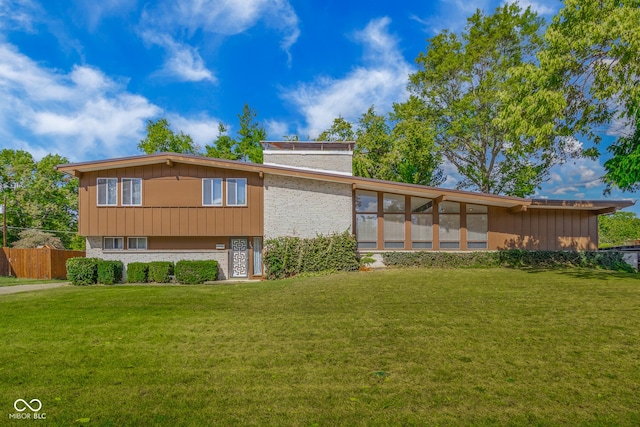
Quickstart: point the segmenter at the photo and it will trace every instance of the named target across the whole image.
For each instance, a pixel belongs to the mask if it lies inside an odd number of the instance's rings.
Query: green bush
[[[357,243],[355,237],[346,232],[327,236],[319,235],[314,238],[305,239],[290,237],[283,237],[266,241],[264,258],[265,274],[268,279],[275,279],[288,277],[302,273],[309,273],[331,271],[357,271],[360,264],[356,254]]]
[[[175,265],[175,277],[178,282],[184,284],[198,284],[203,283],[206,281],[213,281],[217,279],[218,269],[218,262],[214,260],[197,261],[185,260],[180,260]]]
[[[148,280],[149,263],[133,262],[127,265],[127,283],[146,283]]]
[[[74,285],[91,285],[97,283],[98,275],[98,265],[99,259],[93,258],[75,257],[77,258],[70,258],[66,261],[67,277]]]
[[[621,252],[606,251],[590,252],[562,251],[535,251],[512,249],[492,252],[487,251],[458,253],[448,252],[430,252],[426,251],[414,252],[395,252],[383,253],[383,262],[388,266],[410,267],[414,266],[425,267],[458,268],[498,267],[500,266],[517,268],[522,267],[549,268],[562,267],[576,267],[599,268],[618,271],[635,271],[624,260]]]
[[[103,260],[99,260],[97,266],[97,279],[98,283],[109,285],[122,281],[123,269],[123,263],[120,261]]]
[[[174,266],[173,262],[157,261],[148,263],[148,279],[150,282],[163,283],[167,283],[171,281],[171,277],[174,273]]]

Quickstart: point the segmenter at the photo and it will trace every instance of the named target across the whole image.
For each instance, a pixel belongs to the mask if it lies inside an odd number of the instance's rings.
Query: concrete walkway
[[[61,287],[67,286],[70,284],[67,282],[58,282],[56,283],[30,284],[21,285],[7,286],[0,287],[0,295],[4,295],[25,292],[56,288]]]

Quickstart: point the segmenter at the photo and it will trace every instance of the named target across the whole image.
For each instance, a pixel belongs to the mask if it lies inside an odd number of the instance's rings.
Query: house
[[[367,252],[401,250],[468,251],[514,248],[549,250],[597,250],[597,217],[634,204],[628,200],[606,201],[525,199],[355,177],[351,173],[353,143],[319,142],[264,142],[264,165],[172,153],[164,153],[60,165],[58,170],[79,178],[79,233],[86,237],[88,257],[122,260],[125,264],[136,261],[195,259],[216,259],[220,264],[220,278],[260,277],[263,271],[262,252],[265,240],[281,236],[311,237],[349,230],[356,234],[359,249]]]

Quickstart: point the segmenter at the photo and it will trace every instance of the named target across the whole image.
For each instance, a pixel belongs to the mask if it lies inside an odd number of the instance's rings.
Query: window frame
[[[124,250],[124,237],[108,236],[103,236],[103,240],[102,247],[103,251],[106,250],[111,251],[120,250]],[[112,239],[115,243],[116,239],[121,241],[121,247],[117,248],[113,247],[114,248],[106,248],[106,240],[108,239]]]
[[[232,207],[240,207],[247,206],[248,202],[248,182],[247,178],[226,178],[225,187],[226,187],[225,192],[225,202],[226,202],[225,206]],[[230,186],[229,183],[231,181],[236,181],[236,192],[235,197],[237,202],[238,198],[238,188],[237,181],[244,181],[244,204],[240,204],[238,203],[233,204],[229,203]]]
[[[142,206],[143,195],[143,191],[142,178],[120,178],[121,196],[121,206]],[[125,192],[125,181],[132,183],[135,181],[140,181],[140,203],[133,203],[133,185],[131,188],[131,193],[130,191],[131,199],[132,203],[125,203],[124,190]]]
[[[148,250],[148,239],[147,237],[139,236],[134,236],[132,237],[127,237],[127,250],[131,250],[138,251]],[[129,242],[133,239],[137,240],[136,241],[136,246],[139,246],[138,245],[137,241],[142,240],[145,242],[144,246],[146,247],[142,248],[137,247],[132,249]]]
[[[118,206],[118,178],[110,177],[98,177],[96,180],[96,202],[97,206]],[[116,184],[115,191],[115,203],[108,203],[109,188],[108,183],[111,180],[115,180]],[[100,203],[100,183],[101,179],[107,181],[106,186],[106,192],[105,199],[107,203]]]
[[[215,177],[209,177],[205,178],[202,178],[202,206],[213,207],[220,207],[224,206],[224,179]],[[211,190],[211,198],[212,204],[206,204],[205,202],[205,181],[212,181]],[[219,181],[220,185],[220,204],[214,203],[214,183]]]

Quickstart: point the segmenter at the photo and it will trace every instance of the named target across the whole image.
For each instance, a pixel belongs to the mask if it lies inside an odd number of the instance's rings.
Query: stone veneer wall
[[[123,279],[126,279],[126,271],[128,263],[133,262],[168,261],[176,262],[182,260],[214,260],[218,261],[218,280],[224,280],[228,278],[227,274],[228,266],[228,250],[142,250],[138,251],[134,250],[111,250],[104,252],[102,248],[102,237],[96,236],[86,237],[86,257],[93,257],[108,260],[118,260],[123,262],[124,266],[124,275]]]
[[[264,173],[264,239],[288,236],[307,238],[314,237],[318,234],[328,235],[334,233],[340,233],[348,230],[352,232],[352,189],[350,184],[333,183],[302,178],[280,176]]]
[[[323,152],[321,151],[307,152],[302,151],[266,150],[263,153],[263,163],[269,165],[274,165],[298,168],[321,170],[329,172],[338,172],[344,174],[352,175],[352,151],[343,152],[337,151]]]

